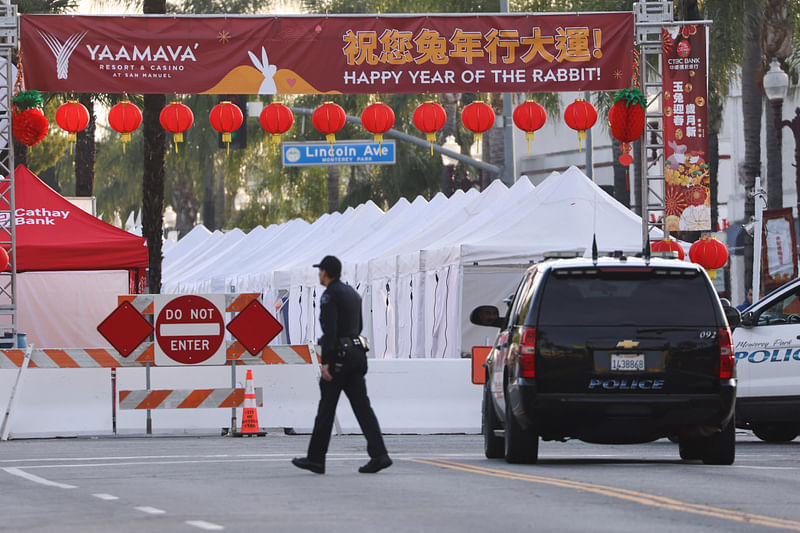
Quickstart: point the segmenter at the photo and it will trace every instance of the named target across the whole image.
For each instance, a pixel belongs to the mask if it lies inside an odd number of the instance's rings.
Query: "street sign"
[[[283,327],[258,300],[253,300],[228,324],[227,328],[243,345],[251,355],[256,355],[276,336],[282,331]]]
[[[381,144],[365,140],[359,141],[338,141],[332,144],[323,141],[315,142],[285,142],[281,145],[283,166],[319,166],[342,165],[364,165],[395,164],[395,142],[391,140],[384,140]]]
[[[155,330],[155,365],[160,366],[201,365],[222,365],[226,362],[224,311],[225,313],[225,294],[211,294],[209,295],[156,295],[154,313],[156,317]]]
[[[110,314],[101,323],[97,328],[98,331],[125,358],[153,333],[153,327],[147,319],[143,316],[128,302],[123,302]]]

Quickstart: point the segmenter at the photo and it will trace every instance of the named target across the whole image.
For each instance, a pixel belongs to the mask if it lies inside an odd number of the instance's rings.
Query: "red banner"
[[[707,127],[707,72],[706,27],[701,25],[686,25],[662,32],[662,65],[665,162],[665,181],[666,231],[710,231],[711,227]]]
[[[113,16],[21,15],[21,34],[26,88],[52,92],[272,94],[366,93],[512,92],[614,90],[631,86],[634,15],[630,13],[575,13],[551,15],[223,17],[217,16]]]

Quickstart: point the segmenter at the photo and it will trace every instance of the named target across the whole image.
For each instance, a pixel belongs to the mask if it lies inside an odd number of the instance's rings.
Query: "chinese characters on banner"
[[[707,86],[706,27],[699,25],[687,25],[663,30],[662,35],[662,65],[665,163],[665,231],[711,231],[707,126]]]
[[[269,94],[312,94],[572,91],[621,89],[630,86],[633,60],[633,13],[561,13],[550,15],[395,16],[221,17],[217,16],[103,16],[21,15],[21,42],[24,49],[26,88],[54,92]]]

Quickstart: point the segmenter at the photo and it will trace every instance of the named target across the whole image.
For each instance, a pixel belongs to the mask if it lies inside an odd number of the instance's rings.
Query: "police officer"
[[[347,395],[354,413],[367,442],[367,450],[371,460],[358,469],[362,473],[375,473],[392,465],[384,443],[378,421],[370,404],[366,389],[365,376],[367,371],[366,340],[359,336],[362,329],[361,298],[353,288],[340,281],[341,263],[335,256],[325,256],[321,262],[312,266],[319,269],[319,281],[326,289],[321,298],[320,319],[323,335],[320,341],[322,350],[320,387],[321,397],[306,457],[293,458],[292,463],[299,468],[321,474],[325,473],[325,457],[327,452],[339,396],[342,391]]]

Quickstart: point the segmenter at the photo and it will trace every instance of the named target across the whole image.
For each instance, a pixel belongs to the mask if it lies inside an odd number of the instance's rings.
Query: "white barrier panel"
[[[368,392],[383,431],[387,433],[479,433],[480,427],[481,387],[470,383],[470,359],[429,359],[389,360],[369,360]],[[45,436],[112,435],[112,397],[110,369],[34,369],[26,372],[25,385],[16,403],[14,414],[10,422],[10,438]],[[246,370],[251,369],[254,375],[254,384],[264,390],[264,407],[259,408],[259,422],[262,427],[291,427],[300,432],[309,432],[313,425],[319,393],[313,365],[291,365],[245,366],[237,366],[237,387],[243,387]],[[153,434],[213,434],[230,425],[231,412],[227,409],[151,410]],[[231,368],[227,366],[195,368],[151,367],[151,389],[178,388],[214,388],[231,385]],[[146,412],[117,409],[117,429],[119,434],[145,434]],[[141,368],[118,368],[117,373],[117,390],[145,389],[145,370]],[[342,395],[337,413],[343,432],[360,432],[346,397]],[[6,406],[17,370],[0,370],[0,406]]]

